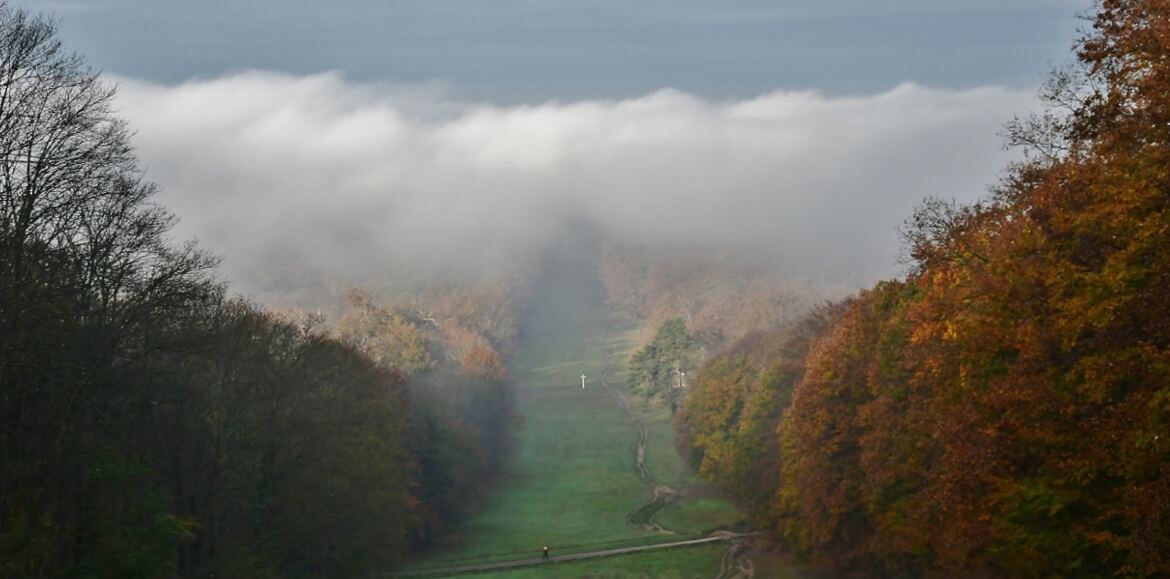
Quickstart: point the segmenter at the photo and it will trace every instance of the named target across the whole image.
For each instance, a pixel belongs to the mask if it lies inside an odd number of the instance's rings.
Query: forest
[[[550,533],[560,551],[759,531],[784,560],[810,564],[830,577],[1170,577],[1170,0],[1100,0],[1075,48],[1075,61],[1054,71],[1041,89],[1044,111],[1010,121],[1003,130],[1020,159],[1004,168],[1000,181],[978,202],[926,198],[902,226],[902,275],[860,288],[805,275],[762,247],[619,233],[605,224],[549,220],[506,258],[431,263],[412,272],[361,262],[361,277],[345,279],[342,265],[303,262],[288,248],[286,261],[254,267],[262,297],[243,297],[220,269],[220,257],[177,235],[179,218],[156,200],[166,184],[155,185],[132,147],[134,129],[120,114],[116,88],[83,57],[68,51],[55,19],[0,3],[0,577],[363,577],[489,562],[523,562]],[[668,550],[642,560],[676,570],[692,557],[724,574],[755,532],[737,536],[727,549]],[[393,247],[419,263],[428,262],[430,246]]]
[[[114,112],[114,88],[58,41],[55,21],[0,4],[0,577],[355,577],[392,568],[456,521],[481,497],[507,451],[511,414],[501,354],[514,339],[514,302],[505,289],[494,293],[443,290],[386,305],[359,289],[350,292],[340,321],[305,312],[271,312],[232,294],[215,270],[217,259],[190,243],[176,243],[171,234],[176,217],[151,200],[158,187],[145,179],[130,144],[131,128]]]
[[[813,310],[805,319],[747,337],[706,362],[677,419],[684,448],[699,471],[747,504],[760,525],[781,536],[796,555],[842,571],[881,576],[968,577],[1149,577],[1170,575],[1170,257],[1170,4],[1161,0],[1106,0],[1077,46],[1075,64],[1054,72],[1042,93],[1049,109],[1008,125],[1009,142],[1026,150],[1027,160],[1011,166],[986,201],[966,205],[935,199],[924,202],[903,227],[908,273],[902,280],[883,282],[852,297]]]

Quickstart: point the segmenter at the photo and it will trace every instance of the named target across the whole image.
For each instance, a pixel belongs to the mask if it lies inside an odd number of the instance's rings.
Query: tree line
[[[1077,48],[1077,63],[1055,73],[1044,90],[1048,111],[1009,124],[1008,137],[1028,152],[985,201],[972,206],[929,200],[908,220],[905,232],[909,272],[903,280],[884,282],[842,302],[818,309],[802,322],[745,339],[706,364],[679,420],[685,449],[704,476],[723,485],[751,507],[759,523],[783,537],[796,554],[839,569],[880,576],[977,577],[1170,576],[1170,5],[1161,0],[1104,0]]]
[[[804,279],[784,279],[774,257],[757,252],[715,248],[705,244],[663,245],[606,239],[603,244],[599,272],[606,290],[609,309],[622,316],[642,320],[644,330],[655,332],[670,320],[678,318],[685,323],[697,357],[704,358],[722,350],[735,340],[753,332],[768,329],[789,320],[806,308],[811,298],[821,292]],[[642,342],[647,342],[654,336],[644,333]]]
[[[130,144],[130,129],[113,111],[114,88],[57,40],[54,21],[0,4],[0,577],[352,577],[390,569],[406,555],[426,545],[475,501],[506,449],[509,405],[499,353],[488,342],[464,330],[454,363],[433,359],[426,340],[390,314],[361,341],[361,321],[351,320],[348,334],[322,330],[319,319],[276,315],[230,295],[215,273],[216,259],[190,244],[170,240],[175,217],[151,200],[157,186],[144,179]],[[352,308],[381,316],[372,303],[357,301]],[[470,409],[490,405],[493,419]]]
[[[652,403],[668,406],[675,413],[686,392],[686,388],[696,377],[695,370],[706,360],[731,346],[740,338],[781,325],[799,315],[816,291],[804,280],[783,280],[773,259],[766,255],[700,245],[671,246],[606,239],[602,245],[599,273],[606,291],[608,308],[616,315],[641,321],[642,344],[628,359],[627,384],[631,391]]]

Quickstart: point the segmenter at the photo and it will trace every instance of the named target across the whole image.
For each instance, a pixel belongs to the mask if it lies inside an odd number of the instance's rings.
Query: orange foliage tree
[[[696,467],[700,475],[718,483],[759,514],[766,513],[769,500],[778,483],[780,454],[779,443],[775,430],[782,411],[788,406],[793,388],[803,375],[806,356],[812,341],[823,332],[840,308],[836,306],[826,306],[814,310],[799,323],[766,332],[750,334],[706,363],[691,388],[682,410],[676,418],[680,448]]]
[[[913,269],[905,281],[883,283],[847,303],[839,319],[812,344],[788,406],[779,417],[780,476],[765,517],[799,552],[838,567],[872,573],[936,576],[1163,576],[1170,573],[1170,2],[1165,0],[1108,0],[1101,3],[1091,32],[1080,42],[1078,66],[1056,73],[1045,91],[1054,108],[1046,114],[1010,125],[1011,140],[1028,148],[1028,160],[1015,166],[987,202],[969,207],[928,200],[907,223],[907,249]],[[696,396],[695,405],[711,405],[711,417],[737,414],[759,376],[736,377],[711,366],[711,401]],[[748,478],[702,447],[708,477]],[[720,431],[705,424],[692,415],[692,428]],[[696,446],[719,448],[692,432]]]

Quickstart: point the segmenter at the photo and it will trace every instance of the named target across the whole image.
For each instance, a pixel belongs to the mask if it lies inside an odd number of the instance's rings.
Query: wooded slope
[[[1163,0],[1108,0],[1100,6],[1091,31],[1079,44],[1077,64],[1054,75],[1045,92],[1051,111],[1010,125],[1011,140],[1029,150],[1029,161],[1013,167],[987,201],[970,207],[929,200],[906,224],[907,250],[913,270],[904,281],[884,282],[837,306],[826,325],[812,319],[802,330],[786,330],[750,341],[710,362],[685,407],[687,435],[701,471],[756,506],[758,515],[799,553],[843,569],[886,575],[1018,577],[1161,576],[1170,574],[1170,5]],[[817,336],[805,347],[810,324]]]

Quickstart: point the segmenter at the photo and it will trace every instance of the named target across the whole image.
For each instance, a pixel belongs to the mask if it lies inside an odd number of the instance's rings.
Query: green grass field
[[[652,490],[639,478],[635,463],[639,428],[600,380],[608,357],[612,362],[609,384],[625,393],[624,361],[636,345],[637,324],[615,321],[604,311],[604,292],[592,267],[569,264],[549,270],[530,304],[520,346],[508,367],[513,378],[517,412],[525,416],[506,475],[478,514],[454,530],[449,541],[408,568],[421,569],[535,557],[544,544],[557,554],[681,540],[713,526],[694,517],[670,517],[671,511],[690,512],[684,504],[670,506],[655,517],[684,522],[675,534],[655,533],[627,526],[626,516],[651,500]],[[685,577],[714,575],[723,546],[705,546],[618,557],[586,562],[551,566],[572,576],[605,577],[646,576]],[[669,411],[630,402],[648,429],[646,462],[659,482],[678,488],[695,481],[674,449]],[[700,511],[719,521],[740,518],[733,504],[705,498],[709,503]],[[546,576],[545,569],[513,572],[498,576]],[[580,375],[586,374],[586,388],[582,390]]]
[[[707,533],[721,529],[729,529],[746,522],[746,517],[725,499],[709,497],[695,497],[682,500],[661,512],[656,518],[656,522],[666,529],[677,530],[693,533]]]

